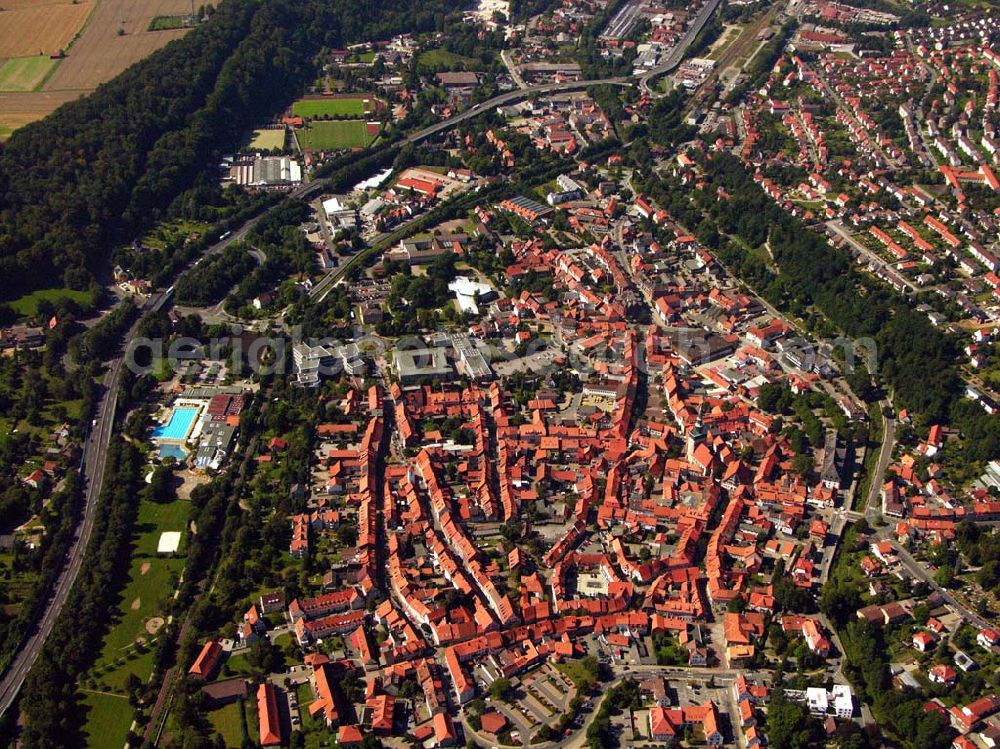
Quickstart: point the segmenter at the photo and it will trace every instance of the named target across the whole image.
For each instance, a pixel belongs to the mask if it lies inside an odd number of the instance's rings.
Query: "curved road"
[[[403,140],[404,143],[415,143],[449,129],[460,123],[476,117],[494,108],[527,98],[534,94],[559,93],[580,90],[596,85],[632,85],[635,80],[631,77],[613,77],[615,78],[598,79],[574,82],[541,84],[504,93],[482,102],[450,118],[434,124],[412,134]]]
[[[675,47],[668,58],[667,62],[650,70],[642,75],[639,80],[640,89],[644,92],[651,93],[649,85],[650,81],[673,70],[679,66],[683,59],[687,49],[704,27],[708,20],[720,4],[721,0],[707,0],[693,24],[688,29],[680,43]]]
[[[103,382],[103,390],[85,447],[81,469],[85,498],[82,515],[64,566],[50,594],[45,610],[0,681],[0,716],[12,705],[66,601],[80,570],[93,528],[113,427],[121,374],[125,360],[123,355],[111,360]],[[497,107],[537,94],[566,92],[584,89],[593,85],[634,85],[637,76],[629,76],[565,83],[542,84],[505,93],[478,104],[462,113],[411,134],[403,142],[416,143]],[[679,65],[687,48],[722,0],[708,0],[693,25],[665,64],[643,74],[637,81],[645,91],[651,79],[669,72]],[[221,252],[230,245],[243,239],[260,220],[281,202],[250,219],[212,246],[191,265],[197,265],[204,258]],[[123,351],[135,336],[140,321],[147,314],[157,311],[171,300],[173,286],[147,299],[139,315],[122,340]],[[287,197],[306,199],[322,191],[330,179],[320,179],[291,190]]]

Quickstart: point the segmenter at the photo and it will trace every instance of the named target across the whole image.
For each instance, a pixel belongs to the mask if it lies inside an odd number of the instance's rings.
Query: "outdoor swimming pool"
[[[172,444],[165,444],[158,447],[157,451],[158,455],[161,460],[168,457],[172,457],[179,462],[183,462],[187,457],[187,452],[180,446]]]
[[[198,408],[188,407],[181,407],[173,409],[168,423],[155,428],[151,434],[155,439],[165,440],[183,441],[188,435],[195,418],[198,412]]]

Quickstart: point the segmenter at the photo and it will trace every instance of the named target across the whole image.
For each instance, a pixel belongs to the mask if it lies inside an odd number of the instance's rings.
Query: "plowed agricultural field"
[[[0,58],[24,57],[36,55],[54,55],[67,48],[82,28],[94,8],[94,2],[81,2],[77,4],[67,3],[16,7],[10,10],[4,2],[4,10],[0,11]]]
[[[86,94],[169,42],[184,35],[189,29],[148,31],[154,17],[183,15],[191,11],[191,0],[84,0],[74,5],[71,0],[0,0],[0,63],[8,64],[5,59],[66,51],[66,56],[48,76],[26,82],[19,79],[6,86],[10,91],[43,82],[40,90],[17,93],[0,93],[0,141],[9,136],[12,130],[48,115],[60,104]]]
[[[0,93],[0,142],[8,137],[11,131],[43,117],[55,110],[58,106],[79,97],[81,92],[60,92],[48,93],[43,91],[20,93]]]
[[[101,0],[84,31],[70,49],[68,54],[44,86],[45,91],[68,90],[89,90],[117,75],[128,67],[171,41],[184,35],[188,29],[160,31],[148,31],[151,20],[157,16],[181,15],[190,12],[191,6],[190,0]],[[125,34],[119,34],[119,28],[124,30]]]

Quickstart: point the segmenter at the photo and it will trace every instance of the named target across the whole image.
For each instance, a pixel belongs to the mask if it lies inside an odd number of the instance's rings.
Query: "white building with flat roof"
[[[448,288],[455,294],[457,303],[462,313],[468,312],[478,315],[480,311],[477,302],[488,302],[494,300],[497,295],[495,290],[489,284],[478,282],[467,276],[459,276],[449,283]]]
[[[838,718],[849,719],[853,716],[854,710],[853,697],[849,685],[833,685],[830,693],[835,713]]]
[[[829,705],[827,692],[824,688],[818,687],[808,687],[806,690],[806,703],[811,713],[815,715],[825,715]]]

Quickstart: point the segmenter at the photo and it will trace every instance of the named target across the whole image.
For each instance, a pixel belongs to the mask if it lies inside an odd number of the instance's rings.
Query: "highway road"
[[[67,599],[80,570],[92,532],[106,465],[107,453],[113,431],[120,382],[125,360],[123,355],[111,361],[102,383],[103,389],[85,445],[81,468],[84,503],[80,522],[67,555],[67,560],[50,594],[45,610],[0,681],[0,715],[4,714],[14,701]],[[160,310],[172,296],[172,287],[148,299],[142,309],[143,313],[130,328],[125,337],[126,342],[134,338],[143,315]]]
[[[97,408],[96,427],[90,430],[84,449],[83,474],[84,504],[81,521],[78,526],[64,566],[52,590],[45,611],[5,674],[0,686],[0,715],[6,712],[14,701],[24,681],[67,598],[79,572],[94,524],[98,497],[103,478],[107,448],[110,442],[118,391],[117,385],[122,364],[121,358],[112,364],[104,379],[105,389]]]
[[[124,356],[111,360],[103,382],[104,391],[97,406],[93,427],[85,444],[82,472],[85,500],[82,515],[65,565],[58,578],[42,615],[0,681],[0,716],[12,705],[67,599],[79,573],[92,531],[111,438]],[[448,119],[411,134],[402,142],[417,143],[495,108],[538,94],[567,92],[584,89],[593,85],[633,85],[636,81],[634,76],[565,83],[542,84],[501,94]],[[722,0],[708,0],[695,22],[665,64],[644,74],[638,83],[645,88],[653,78],[671,71],[679,65],[687,48]],[[206,257],[220,253],[231,245],[244,239],[257,223],[281,202],[245,222],[217,242],[191,264],[196,265]],[[122,341],[123,352],[135,336],[140,320],[147,314],[157,311],[171,301],[173,286],[147,299],[139,319],[129,329]],[[320,179],[297,186],[286,197],[308,199],[322,192],[330,179]]]
[[[616,77],[614,78],[600,79],[572,82],[541,84],[504,93],[475,105],[461,113],[411,134],[402,142],[409,143],[416,143],[451,128],[460,123],[479,116],[485,112],[538,94],[551,93],[560,93],[583,90],[593,85],[616,85],[621,86],[632,85],[635,80],[631,77]]]

